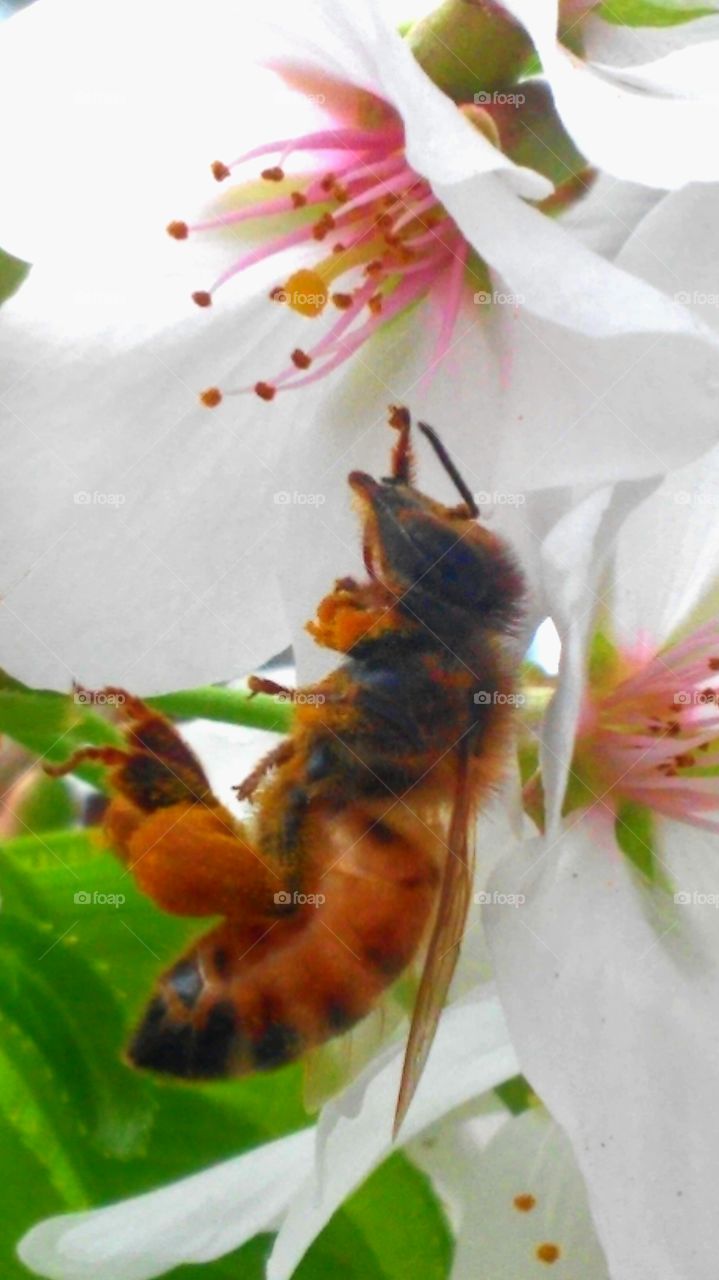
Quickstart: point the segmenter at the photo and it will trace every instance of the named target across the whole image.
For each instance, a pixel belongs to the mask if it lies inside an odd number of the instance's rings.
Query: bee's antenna
[[[432,427],[423,422],[418,422],[417,425],[432,446],[441,464],[452,481],[466,504],[473,519],[479,516],[479,509],[470,490],[452,461],[445,447]]]

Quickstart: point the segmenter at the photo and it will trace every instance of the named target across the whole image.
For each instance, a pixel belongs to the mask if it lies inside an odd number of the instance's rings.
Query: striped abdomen
[[[411,962],[426,932],[434,907],[442,847],[426,825],[399,801],[388,815],[370,802],[356,803],[338,812],[325,805],[308,816],[306,833],[311,862],[300,893],[279,890],[265,918],[231,917],[208,934],[163,978],[130,1047],[130,1057],[137,1065],[188,1078],[208,1078],[279,1067],[356,1023],[369,1012],[381,994]]]

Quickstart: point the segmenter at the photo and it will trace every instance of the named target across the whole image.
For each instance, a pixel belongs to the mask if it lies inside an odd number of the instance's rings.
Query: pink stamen
[[[408,165],[404,148],[404,126],[387,105],[387,122],[375,129],[332,127],[262,144],[244,153],[228,165],[216,160],[211,168],[219,182],[225,180],[236,167],[261,157],[273,157],[262,176],[271,183],[290,181],[293,191],[262,201],[194,223],[172,222],[167,231],[178,240],[188,235],[302,210],[302,224],[244,252],[220,273],[209,290],[199,290],[192,295],[198,306],[209,308],[217,291],[242,272],[290,249],[304,247],[303,262],[272,290],[270,297],[285,303],[306,319],[315,319],[329,308],[338,312],[318,341],[295,347],[290,360],[274,377],[260,379],[250,390],[270,402],[278,391],[306,386],[336,369],[397,314],[438,290],[441,319],[434,360],[436,366],[449,348],[461,300],[469,248],[456,225],[438,202],[426,180]],[[226,395],[241,394],[251,388],[227,390],[209,386],[200,398],[207,407],[216,407]],[[302,174],[285,174],[284,163],[293,154],[308,157]]]
[[[635,669],[612,689],[590,691],[584,722],[586,726],[578,741],[578,758],[612,792],[677,820],[719,831],[719,820],[703,816],[719,810],[719,622],[714,619],[671,648],[650,657],[627,655],[627,665]]]
[[[325,130],[263,144],[243,154],[230,163],[227,167],[234,168],[249,160],[272,154],[279,154],[286,158],[292,153],[319,150],[328,150],[332,151],[374,149],[385,150],[390,146],[403,146],[404,132],[401,125],[393,126],[387,125],[380,129],[372,130],[355,130],[344,128]]]

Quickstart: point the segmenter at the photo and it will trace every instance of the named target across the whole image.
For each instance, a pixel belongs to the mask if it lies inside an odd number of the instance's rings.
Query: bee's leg
[[[75,770],[77,766],[87,761],[101,763],[109,767],[121,765],[126,759],[126,752],[119,748],[108,746],[98,746],[96,747],[84,747],[76,750],[64,761],[59,764],[43,763],[43,772],[49,776],[59,778]]]
[[[248,776],[239,784],[233,787],[239,800],[250,798],[265,775],[271,768],[283,763],[291,757],[294,751],[292,740],[288,738],[274,748],[262,758]]]
[[[252,695],[263,693],[272,696],[282,696],[284,700],[294,701],[297,691],[261,676],[252,675],[248,679],[247,683]]]
[[[269,921],[284,910],[275,903],[286,903],[289,869],[278,867],[272,856],[256,849],[249,831],[216,801],[212,808],[204,803],[180,804],[158,810],[144,819],[133,831],[127,844],[128,867],[140,889],[166,911],[185,916],[220,915],[243,923]]]
[[[188,916],[222,915],[251,920],[269,920],[276,912],[274,895],[286,889],[287,870],[280,871],[264,853],[259,853],[242,824],[237,823],[213,793],[201,765],[170,722],[135,698],[123,695],[124,701],[118,703],[127,719],[124,747],[87,747],[78,752],[56,772],[66,772],[85,758],[106,763],[111,799],[102,823],[107,840],[131,871],[140,889],[167,911]]]

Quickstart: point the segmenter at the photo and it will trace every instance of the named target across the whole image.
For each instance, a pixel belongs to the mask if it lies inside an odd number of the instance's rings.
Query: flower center
[[[290,218],[290,229],[237,256],[208,289],[192,294],[198,307],[210,307],[218,290],[243,271],[284,251],[298,249],[303,263],[270,291],[269,299],[312,321],[328,313],[333,317],[316,342],[292,350],[285,365],[268,379],[235,389],[210,387],[200,395],[205,406],[214,407],[227,395],[252,393],[269,402],[277,392],[305,386],[340,366],[381,327],[433,290],[440,295],[440,320],[433,365],[449,347],[460,299],[470,246],[435,197],[428,182],[408,165],[404,149],[404,130],[398,115],[388,107],[379,126],[367,129],[339,126],[260,146],[228,165],[216,160],[211,169],[221,183],[247,161],[266,156],[274,161],[261,172],[265,184],[282,188],[277,196],[192,224],[175,220],[166,229],[175,240],[257,219]],[[289,178],[285,172],[286,161],[297,153],[306,158],[300,175]]]
[[[616,808],[623,802],[638,804],[672,818],[719,832],[719,819],[713,816],[719,808],[719,622],[713,620],[679,643],[647,660],[631,654],[617,654],[591,679],[580,722],[574,768],[579,778],[588,782],[592,800],[607,799],[608,792]]]

